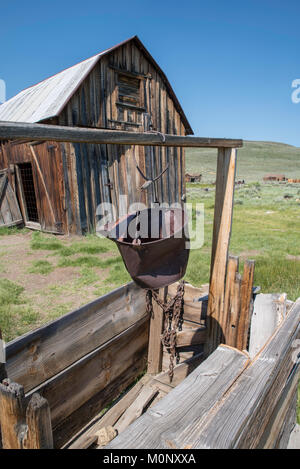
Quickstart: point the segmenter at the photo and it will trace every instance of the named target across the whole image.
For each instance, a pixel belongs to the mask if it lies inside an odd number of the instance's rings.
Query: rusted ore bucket
[[[106,225],[101,232],[114,241],[117,245],[126,267],[131,277],[140,287],[148,289],[158,289],[169,285],[181,279],[185,273],[189,255],[188,222],[186,213],[180,208],[150,208],[121,217],[116,223]]]

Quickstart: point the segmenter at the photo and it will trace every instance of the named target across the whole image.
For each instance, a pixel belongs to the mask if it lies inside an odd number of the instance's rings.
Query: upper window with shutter
[[[114,101],[113,105],[115,108],[114,118],[110,120],[113,128],[118,128],[128,130],[138,130],[142,124],[143,114],[146,110],[144,106],[144,88],[145,78],[141,76],[137,76],[131,72],[115,70],[115,84]]]
[[[118,74],[118,99],[120,103],[132,105],[133,106],[140,107],[140,79],[121,74]]]

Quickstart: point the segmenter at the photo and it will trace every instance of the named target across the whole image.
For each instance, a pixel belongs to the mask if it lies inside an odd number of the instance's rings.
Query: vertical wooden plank
[[[231,307],[229,316],[228,320],[229,322],[229,326],[226,337],[226,344],[227,344],[233,347],[237,347],[238,324],[241,307],[241,287],[242,279],[240,273],[237,272],[234,279],[232,291],[232,296]]]
[[[30,145],[30,149],[36,169],[40,177],[40,180],[44,189],[44,190],[48,204],[48,207],[50,211],[53,221],[53,225],[55,228],[56,224],[56,219],[52,203],[49,194],[42,171],[40,167],[38,159],[34,149],[32,145]]]
[[[149,335],[148,356],[148,368],[147,370],[148,374],[159,374],[162,370],[163,346],[162,347],[161,335],[163,331],[164,318],[164,314],[162,309],[153,299],[153,314],[150,320],[150,331]],[[159,298],[163,301],[165,301],[167,296],[167,287],[159,290]]]
[[[22,449],[22,441],[25,433],[24,420],[25,409],[24,398],[24,387],[9,380],[5,380],[0,386],[0,418],[2,441],[2,445],[4,449]]]
[[[250,325],[251,313],[251,306],[253,283],[255,262],[252,260],[247,260],[244,265],[244,269],[241,287],[241,308],[238,326],[236,347],[241,350],[245,350],[247,346],[248,334]]]
[[[224,335],[226,328],[226,323],[223,316],[224,308],[225,284],[229,244],[231,234],[233,207],[234,192],[236,164],[236,149],[230,148],[219,148],[218,155],[216,186],[213,237],[211,259],[211,266],[209,296],[207,316],[208,334],[208,340],[206,346],[206,354],[211,354],[224,339]]]
[[[51,422],[50,408],[47,400],[42,397],[37,393],[34,393],[28,404],[26,411],[26,422],[28,429],[26,436],[23,443],[23,449],[53,449],[53,438]]]
[[[249,354],[252,359],[258,354],[273,334],[281,321],[281,320],[278,316],[278,312],[277,308],[278,300],[281,296],[280,294],[258,294],[255,299],[254,304],[254,310],[251,318],[251,322],[249,346]]]
[[[4,359],[6,358],[4,356],[2,357],[5,353],[5,351],[4,350],[0,350],[0,384],[6,377],[7,379],[7,374],[5,364],[4,362],[1,362],[1,357]],[[0,347],[4,346],[4,342],[2,342],[2,332],[0,328]]]
[[[226,283],[225,291],[224,308],[224,319],[226,320],[225,337],[225,343],[230,346],[235,347],[237,327],[238,325],[238,318],[240,310],[240,290],[241,278],[238,273],[239,261],[238,257],[234,256],[229,256],[227,268]]]

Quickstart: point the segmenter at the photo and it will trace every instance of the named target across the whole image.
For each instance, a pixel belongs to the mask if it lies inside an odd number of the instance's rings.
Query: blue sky
[[[129,37],[137,34],[167,75],[197,136],[240,138],[252,140],[280,141],[300,146],[300,104],[294,104],[291,99],[292,81],[300,77],[300,56],[299,52],[300,36],[300,0],[227,0],[205,1],[133,0],[123,1],[66,0],[36,1],[14,0],[0,3],[0,78],[6,81],[8,98],[25,88],[49,76]]]

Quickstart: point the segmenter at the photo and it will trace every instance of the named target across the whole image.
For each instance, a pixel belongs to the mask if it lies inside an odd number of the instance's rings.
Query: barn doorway
[[[31,163],[23,163],[18,165],[19,172],[21,185],[21,189],[24,206],[25,211],[26,215],[26,222],[39,223],[39,218],[38,214],[36,196],[33,176],[32,167]]]

